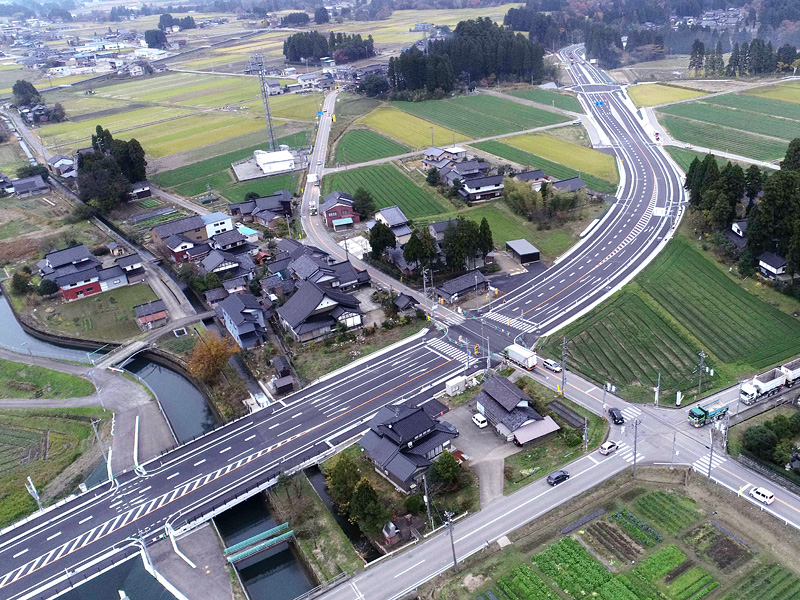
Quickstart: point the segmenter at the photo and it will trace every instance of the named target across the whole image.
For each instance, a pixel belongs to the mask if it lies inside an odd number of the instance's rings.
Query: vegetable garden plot
[[[580,598],[590,595],[613,577],[610,571],[593,557],[589,553],[581,544],[571,537],[566,537],[552,545],[533,557],[533,561],[542,572],[549,577],[565,592],[573,598]]]
[[[696,521],[699,517],[695,502],[689,498],[661,491],[656,491],[645,495],[636,501],[634,506],[637,511],[656,526],[670,534],[677,534]]]

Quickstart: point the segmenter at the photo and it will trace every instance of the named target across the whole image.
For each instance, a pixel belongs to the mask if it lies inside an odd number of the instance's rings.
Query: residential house
[[[554,189],[561,192],[576,192],[586,188],[585,182],[578,176],[575,177],[558,181],[552,184]]]
[[[488,287],[488,281],[480,271],[476,270],[450,280],[435,288],[435,295],[448,303],[452,304],[462,299],[471,293],[479,293],[487,291]]]
[[[267,79],[266,84],[269,96],[279,95],[283,94],[283,89],[280,83],[277,79]]]
[[[486,161],[466,160],[457,163],[450,167],[442,168],[439,173],[440,180],[447,185],[452,186],[456,180],[463,182],[467,180],[485,177],[492,166]]]
[[[444,221],[431,223],[429,226],[429,231],[431,235],[436,241],[437,243],[441,243],[444,238],[444,233],[446,229],[450,226],[456,227],[457,222],[454,218],[450,220]]]
[[[165,304],[163,300],[160,299],[135,306],[134,309],[140,329],[143,331],[162,326],[168,322],[168,312]]]
[[[229,295],[231,294],[248,292],[249,287],[246,279],[242,276],[229,278],[222,282],[223,288]]]
[[[300,342],[305,342],[324,337],[334,332],[340,324],[349,329],[362,327],[362,313],[359,302],[354,296],[325,287],[311,281],[303,281],[297,283],[297,291],[276,311],[284,329]]]
[[[142,259],[138,253],[134,253],[132,254],[123,256],[116,259],[116,263],[125,273],[129,283],[133,283],[142,281],[146,278],[146,273],[144,268]]]
[[[317,75],[314,73],[305,73],[307,74],[302,74],[297,77],[297,81],[303,89],[310,89],[316,86],[317,82]]]
[[[311,281],[318,284],[345,290],[363,286],[369,283],[371,279],[368,272],[356,269],[349,261],[343,261],[336,263],[330,263],[328,257],[322,258],[315,255],[304,254],[296,259],[289,262],[286,269],[294,279],[299,280]]]
[[[292,194],[287,190],[280,190],[274,194],[252,200],[228,205],[232,216],[240,218],[242,222],[255,222],[267,227],[274,227],[276,219],[292,217]]]
[[[375,214],[375,221],[380,222],[390,228],[400,246],[403,246],[411,238],[412,230],[408,225],[409,220],[397,205],[379,209]],[[374,225],[374,221],[366,225],[370,230]]]
[[[320,213],[327,227],[335,229],[338,227],[345,227],[360,222],[360,216],[353,208],[353,196],[345,192],[334,191],[323,198],[320,207]]]
[[[152,239],[155,244],[168,252],[176,262],[182,262],[200,259],[208,254],[210,247],[207,242],[215,235],[234,229],[231,217],[219,212],[215,212],[205,215],[194,215],[177,219],[154,227],[152,231]]]
[[[244,349],[248,349],[262,345],[264,341],[266,332],[266,310],[253,295],[248,293],[232,294],[218,303],[215,310],[217,315],[240,347]]]
[[[11,179],[2,173],[0,173],[0,188],[4,193],[9,194],[14,192],[14,187]]]
[[[273,368],[275,368],[277,376],[280,378],[291,376],[291,369],[290,364],[288,358],[284,355],[277,355],[272,360],[272,364]]]
[[[132,190],[129,195],[131,200],[141,200],[152,196],[151,188],[148,182],[139,182],[132,185]]]
[[[504,187],[503,184],[504,175],[493,175],[495,176],[482,177],[464,180],[462,186],[459,190],[459,194],[465,199],[471,202],[483,201],[499,197]]]
[[[467,152],[465,148],[457,146],[442,148],[431,146],[423,152],[423,164],[428,168],[434,168],[441,169],[461,160],[466,160]]]
[[[268,271],[272,274],[276,274],[280,273],[287,278],[291,278],[291,274],[288,270],[289,265],[300,257],[306,255],[321,259],[329,263],[333,260],[327,252],[313,245],[305,245],[298,241],[286,238],[281,238],[276,244],[278,252],[267,265]]]
[[[493,376],[484,383],[481,390],[475,398],[477,411],[484,416],[495,429],[499,435],[509,441],[514,441],[520,445],[547,436],[561,428],[549,417],[543,418],[537,411],[532,408],[532,399],[512,382],[504,377]]]
[[[522,264],[533,262],[540,260],[540,251],[526,239],[519,239],[517,240],[511,240],[506,242],[506,249],[512,256]]]
[[[452,425],[442,423],[431,417],[420,407],[407,404],[383,406],[369,423],[369,429],[359,442],[377,472],[405,493],[412,493],[419,488],[423,476],[432,464],[451,444],[451,440],[456,437],[457,431]]]
[[[73,158],[57,154],[48,159],[47,164],[49,170],[56,175],[62,175],[64,172],[72,170],[74,167],[75,163]]]
[[[213,272],[218,274],[220,278],[243,277],[248,280],[253,278],[255,271],[255,264],[251,255],[247,253],[234,254],[229,252],[213,249],[199,263],[199,270],[203,275]]]
[[[230,295],[227,290],[223,286],[218,288],[214,288],[205,292],[204,293],[204,298],[206,302],[210,307],[215,309],[219,302],[225,299]]]
[[[127,252],[127,248],[123,245],[115,241],[113,241],[109,243],[108,242],[107,246],[111,255],[114,256],[124,256]]]
[[[414,298],[403,293],[400,293],[396,299],[392,302],[397,312],[398,316],[411,316],[415,315],[419,302]]]
[[[212,249],[220,250],[236,254],[247,253],[254,255],[258,250],[257,244],[248,243],[248,238],[237,229],[233,229],[214,236],[208,241]]]
[[[18,196],[29,196],[48,192],[50,189],[49,185],[45,182],[41,175],[36,175],[36,176],[12,180],[13,190]]]
[[[248,243],[257,244],[261,240],[263,236],[262,232],[259,231],[246,226],[240,223],[236,224],[236,228],[245,238]]]
[[[534,190],[539,191],[543,183],[550,182],[551,178],[540,169],[536,169],[519,173],[514,176],[515,180],[528,183]]]
[[[785,276],[786,272],[787,262],[785,258],[774,253],[770,252],[763,252],[758,258],[759,264],[759,268],[761,275],[770,279],[777,279],[781,276]]]

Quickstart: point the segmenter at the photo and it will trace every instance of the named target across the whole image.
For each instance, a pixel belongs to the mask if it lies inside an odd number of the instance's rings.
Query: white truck
[[[516,344],[512,344],[504,349],[504,354],[506,358],[518,364],[526,369],[531,370],[535,368],[537,364],[537,357],[536,353],[522,346]]]
[[[791,387],[800,380],[800,358],[797,358],[781,366],[781,369],[786,377],[786,386]]]
[[[742,402],[749,405],[755,403],[759,398],[776,394],[786,382],[786,375],[781,368],[773,368],[765,373],[755,376],[751,382],[744,383],[741,387],[740,398]]]

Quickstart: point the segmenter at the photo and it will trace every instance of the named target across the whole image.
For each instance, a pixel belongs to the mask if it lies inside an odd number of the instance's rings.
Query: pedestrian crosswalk
[[[632,463],[634,460],[634,451],[633,447],[625,442],[618,442],[619,449],[617,451],[617,455],[628,463]],[[636,452],[636,462],[643,461],[644,457],[640,452]]]
[[[642,412],[638,407],[628,405],[621,410],[623,416],[626,422],[632,421],[636,419]]]
[[[440,339],[434,339],[427,342],[428,346],[438,353],[447,357],[458,360],[467,363],[467,353],[461,350],[444,340]]]
[[[697,471],[704,474],[709,472],[709,462],[710,456],[706,454],[693,463],[692,466],[693,470]],[[711,460],[711,469],[714,469],[726,462],[726,458],[716,452]]]
[[[531,333],[537,330],[537,325],[519,318],[520,317],[513,317],[494,312],[490,312],[483,315],[483,317],[519,331],[526,333]]]

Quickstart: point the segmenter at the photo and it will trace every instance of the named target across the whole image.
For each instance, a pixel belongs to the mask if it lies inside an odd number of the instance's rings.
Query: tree
[[[132,184],[146,179],[146,170],[147,162],[145,158],[145,152],[137,139],[133,138],[127,141],[116,139],[112,140],[111,145],[111,154],[116,161],[125,176]]]
[[[369,97],[379,97],[386,93],[389,89],[389,81],[381,75],[377,74],[368,74],[361,82],[358,88],[360,92]]]
[[[48,181],[50,173],[45,165],[36,164],[34,165],[25,165],[17,169],[17,177],[22,178],[33,177],[40,174],[44,181]]]
[[[53,106],[49,114],[49,120],[53,122],[63,122],[66,118],[66,113],[64,108],[60,103],[56,102]]]
[[[212,331],[202,338],[194,347],[187,361],[187,369],[192,376],[202,381],[211,382],[217,377],[231,357],[240,351],[239,347],[231,338],[225,337],[216,332]]]
[[[315,23],[319,24],[330,23],[330,16],[328,10],[324,7],[320,7],[315,9],[314,18]]]
[[[431,266],[438,253],[438,246],[436,240],[426,226],[417,230],[417,234],[421,243],[420,264],[426,268]]]
[[[359,468],[351,454],[345,452],[340,454],[336,461],[330,468],[326,469],[326,479],[328,490],[334,503],[341,514],[347,514],[349,508],[349,504],[356,486],[360,478]]]
[[[357,523],[362,531],[367,534],[374,534],[378,533],[389,518],[387,510],[381,503],[377,493],[366,477],[362,477],[356,485],[349,506],[349,513],[351,522]]]
[[[416,231],[413,231],[409,239],[403,248],[403,257],[407,263],[419,266],[424,249],[423,248],[422,243]]]
[[[371,228],[369,240],[371,248],[371,255],[374,260],[379,260],[386,249],[395,247],[396,241],[394,234],[388,226],[379,221]]]
[[[463,216],[451,222],[445,230],[442,243],[442,248],[448,267],[453,270],[460,270],[464,268],[468,260],[473,260],[479,248],[479,227],[477,223],[467,220]]]
[[[353,209],[360,215],[362,219],[367,219],[376,211],[375,204],[373,197],[369,191],[362,187],[359,187],[355,192],[353,196]]]
[[[41,96],[33,84],[25,80],[17,80],[12,88],[12,99],[16,107],[23,106],[29,106],[39,104],[41,103]]]
[[[88,203],[102,214],[111,211],[121,202],[127,199],[131,190],[131,184],[122,172],[114,158],[98,152],[79,154],[77,179],[80,199]]]
[[[747,169],[745,176],[745,189],[747,197],[752,201],[756,198],[763,188],[764,179],[762,171],[757,165],[753,164]]]
[[[160,14],[158,25],[159,30],[163,31],[168,27],[172,27],[177,22],[170,13]]]
[[[483,256],[485,262],[488,253],[492,251],[494,247],[492,232],[487,219],[483,217],[479,226],[478,245],[479,250]]]
[[[446,449],[434,463],[433,468],[436,477],[452,488],[459,483],[462,472],[461,468],[453,455]]]
[[[252,191],[246,193],[244,198],[244,202],[247,202],[255,200],[261,196],[259,193]]]
[[[699,39],[695,39],[692,45],[688,68],[694,71],[695,77],[704,66],[705,50],[705,46]]]
[[[58,286],[53,280],[49,279],[42,279],[37,288],[37,293],[42,296],[48,296],[56,293],[60,290]]]
[[[163,49],[167,44],[167,39],[164,31],[157,29],[145,31],[145,41],[148,47],[148,48]]]
[[[434,186],[438,185],[439,179],[439,170],[435,167],[433,167],[427,171],[426,177],[426,181],[429,185]]]
[[[781,170],[785,169],[800,172],[800,136],[791,141],[788,148],[784,159],[781,163]]]
[[[764,425],[748,427],[745,431],[743,438],[743,445],[746,450],[757,457],[771,462],[778,441],[777,437],[773,431]]]
[[[27,273],[20,271],[18,271],[13,274],[11,282],[11,288],[13,293],[20,296],[25,295],[29,292],[29,288],[31,276]]]

